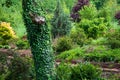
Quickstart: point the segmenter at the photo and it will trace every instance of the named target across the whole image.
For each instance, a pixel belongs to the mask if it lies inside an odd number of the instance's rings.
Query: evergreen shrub
[[[103,80],[100,78],[101,74],[101,70],[91,64],[87,62],[83,63],[82,63],[75,65],[77,66],[73,66],[70,64],[64,63],[60,64],[57,68],[57,80]]]
[[[74,28],[76,29],[72,29],[70,33],[70,36],[72,40],[75,44],[77,44],[81,46],[83,46],[87,38],[85,32],[84,34],[84,30],[81,28]]]
[[[55,47],[56,52],[60,53],[61,52],[72,49],[73,45],[73,43],[70,37],[64,36],[65,37],[60,37],[57,42],[56,49]]]
[[[27,40],[19,40],[16,42],[16,46],[19,48],[17,49],[26,49],[30,48],[29,44]]]
[[[15,56],[11,61],[11,63],[9,67],[9,73],[6,77],[5,80],[31,80],[35,79],[35,73],[32,60],[28,58],[24,58],[17,56]]]
[[[120,30],[116,30],[113,29],[109,30],[109,31],[107,35],[108,39],[107,42],[108,40],[108,46],[109,44],[112,49],[119,48],[120,48]]]
[[[6,44],[6,43],[8,40],[16,38],[15,32],[14,31],[10,25],[10,23],[5,22],[1,22],[0,25],[0,37],[1,41],[0,39],[1,43],[0,41],[1,44]]]

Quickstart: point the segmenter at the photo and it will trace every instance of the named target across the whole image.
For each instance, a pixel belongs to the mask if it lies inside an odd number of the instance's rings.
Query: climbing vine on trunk
[[[41,2],[41,0],[24,0],[22,1],[23,9],[23,18],[26,26],[28,39],[30,44],[32,53],[33,55],[34,62],[36,74],[36,80],[55,80],[53,79],[54,75],[54,62],[52,48],[51,49],[50,31],[45,19],[44,15],[45,15],[43,10],[40,4]]]

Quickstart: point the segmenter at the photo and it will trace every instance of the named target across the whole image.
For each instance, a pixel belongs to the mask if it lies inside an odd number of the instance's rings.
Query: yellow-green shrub
[[[0,39],[3,39],[1,40],[6,41],[16,37],[15,34],[15,33],[10,25],[10,23],[5,22],[1,22],[0,25]]]

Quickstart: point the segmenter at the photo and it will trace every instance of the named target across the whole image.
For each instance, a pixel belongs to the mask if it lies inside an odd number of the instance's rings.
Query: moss
[[[34,14],[35,15],[43,16],[44,15],[41,7],[40,4],[37,3],[40,3],[40,0],[23,0],[23,17],[26,27],[28,35],[27,34],[29,42],[30,43],[31,49],[33,56],[35,66],[36,74],[36,80],[53,80],[54,70],[54,65],[53,54],[52,50],[51,45],[50,31],[46,22],[41,24],[37,23],[34,22],[30,15],[31,15],[30,13]]]

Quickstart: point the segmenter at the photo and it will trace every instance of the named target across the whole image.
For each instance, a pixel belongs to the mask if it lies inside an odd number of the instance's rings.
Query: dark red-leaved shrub
[[[120,26],[120,11],[118,11],[115,15],[115,19],[117,19]]]
[[[78,12],[81,8],[82,10],[82,8],[84,5],[88,5],[89,4],[89,0],[78,0],[77,4],[73,7],[71,14],[71,17],[73,21],[75,21],[79,22],[80,20],[80,16]]]
[[[120,11],[119,11],[115,14],[115,18],[118,20],[120,20]]]

